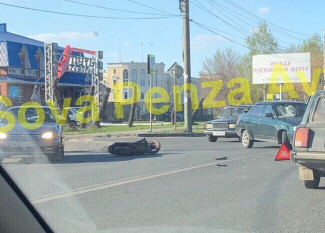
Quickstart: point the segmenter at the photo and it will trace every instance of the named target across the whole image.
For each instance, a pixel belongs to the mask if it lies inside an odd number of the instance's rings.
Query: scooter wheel
[[[156,154],[160,151],[161,147],[161,144],[160,143],[156,141],[157,142],[150,142],[150,153],[151,155]]]

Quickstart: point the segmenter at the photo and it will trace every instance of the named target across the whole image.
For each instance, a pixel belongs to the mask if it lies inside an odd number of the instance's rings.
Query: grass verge
[[[117,125],[102,126],[101,128],[97,128],[92,126],[86,127],[88,128],[83,129],[79,127],[72,129],[65,128],[64,131],[66,135],[86,134],[103,133],[129,133],[138,131],[141,132],[149,131],[149,125],[139,125],[135,124],[133,127],[129,127],[126,125]],[[164,123],[157,125],[158,124],[153,125],[153,132],[158,133],[173,133],[174,132],[174,126],[169,123]],[[193,124],[193,132],[197,133],[201,133],[204,131],[203,126],[204,123],[201,122]],[[178,123],[177,126],[177,130],[176,132],[179,132],[179,133],[184,132],[184,123]]]

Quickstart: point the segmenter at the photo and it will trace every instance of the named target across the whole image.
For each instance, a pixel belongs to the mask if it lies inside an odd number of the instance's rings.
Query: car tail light
[[[298,147],[307,148],[308,146],[310,131],[310,129],[308,128],[299,128],[296,130],[295,139],[295,146]]]

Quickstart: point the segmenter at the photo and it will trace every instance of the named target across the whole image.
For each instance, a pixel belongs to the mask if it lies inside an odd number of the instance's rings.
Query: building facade
[[[150,88],[150,76],[147,72],[147,63],[139,62],[127,62],[123,63],[107,63],[107,72],[104,73],[104,84],[113,90],[118,82],[127,82],[129,81],[137,83],[141,91],[136,114],[136,118],[140,120],[146,118],[148,111],[145,106],[144,102],[146,94]],[[156,63],[156,72],[152,78],[153,83],[152,84],[153,87],[162,87],[168,92],[169,96],[172,96],[172,80],[170,75],[165,72],[165,63]],[[121,94],[124,99],[130,98],[133,94],[130,89],[124,88]],[[113,93],[113,91],[109,97],[109,103],[113,103],[117,100]],[[128,116],[128,107],[126,107],[124,112],[126,117]],[[152,95],[154,98],[159,96]],[[170,102],[172,102],[172,98],[170,98]]]
[[[19,105],[32,100],[33,93],[38,92],[40,96],[40,100],[41,104],[45,105],[44,75],[45,71],[44,50],[44,42],[37,41],[26,37],[8,32],[6,24],[0,24],[0,95],[7,97],[9,97],[13,105]],[[66,72],[60,79],[58,84],[62,98],[71,97],[72,99],[71,105],[74,105],[75,101],[83,92],[85,86],[90,79],[85,74],[69,72]],[[59,47],[58,54],[58,59],[59,59],[64,48]]]
[[[117,82],[124,82],[131,81],[136,83],[140,87],[141,93],[136,112],[136,120],[148,120],[148,111],[145,106],[144,102],[145,98],[145,94],[150,90],[150,76],[147,72],[147,63],[137,62],[127,62],[123,63],[107,63],[107,72],[104,73],[104,84],[113,90],[116,86]],[[165,72],[165,63],[156,63],[156,73],[153,77],[153,87],[161,87],[165,89],[169,95],[169,103],[170,107],[169,112],[171,112],[174,106],[174,100],[173,85],[177,85],[181,87],[184,83],[183,75],[175,81],[169,73]],[[211,109],[201,109],[197,114],[197,118],[204,119],[210,119],[212,116]],[[114,121],[114,100],[115,102],[113,91],[112,92],[109,98],[109,106],[110,117],[109,121]],[[200,79],[192,78],[192,84],[196,86],[198,99],[194,100],[197,104],[200,100],[201,96]],[[123,99],[130,98],[133,94],[126,87],[121,94]],[[130,106],[124,106],[124,120],[127,120],[129,115]],[[180,100],[183,106],[184,102],[184,95],[182,91],[180,94]],[[152,98],[160,97],[156,94]]]

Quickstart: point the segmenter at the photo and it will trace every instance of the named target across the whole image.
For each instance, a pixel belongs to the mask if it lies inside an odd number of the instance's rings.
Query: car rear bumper
[[[239,137],[238,136],[235,130],[206,130],[205,129],[204,134],[218,137],[235,138]]]
[[[291,152],[291,161],[295,163],[297,163],[309,168],[314,169],[318,169],[325,170],[325,153],[319,152]]]

